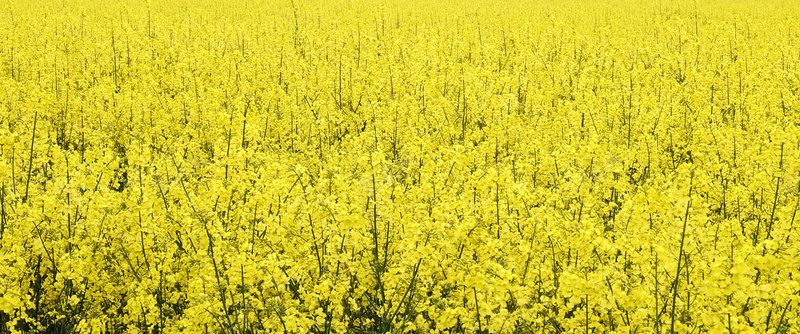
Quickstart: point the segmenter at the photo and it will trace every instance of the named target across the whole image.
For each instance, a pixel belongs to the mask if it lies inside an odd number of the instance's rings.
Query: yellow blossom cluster
[[[84,0],[28,1],[0,0],[0,333],[800,333],[800,120],[800,7],[792,1],[766,0],[659,1],[497,0],[442,1],[372,0],[176,0]]]

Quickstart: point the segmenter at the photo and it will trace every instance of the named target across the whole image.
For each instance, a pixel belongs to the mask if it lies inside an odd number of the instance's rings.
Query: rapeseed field
[[[121,0],[0,0],[0,333],[767,333],[800,333],[800,3],[795,1],[485,0],[454,1],[356,0]]]

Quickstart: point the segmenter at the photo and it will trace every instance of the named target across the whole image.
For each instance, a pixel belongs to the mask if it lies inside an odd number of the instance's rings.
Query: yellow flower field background
[[[329,0],[325,1],[91,0],[1,1],[0,13],[0,333],[800,333],[800,217],[800,7],[795,1],[428,1]]]

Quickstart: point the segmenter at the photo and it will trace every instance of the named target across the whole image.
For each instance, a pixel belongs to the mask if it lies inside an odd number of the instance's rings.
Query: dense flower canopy
[[[795,333],[800,331],[800,222],[795,222],[800,196],[800,13],[790,1],[575,1],[526,0],[418,1],[336,0],[316,1],[102,0],[0,1],[0,333],[242,333],[670,333]]]

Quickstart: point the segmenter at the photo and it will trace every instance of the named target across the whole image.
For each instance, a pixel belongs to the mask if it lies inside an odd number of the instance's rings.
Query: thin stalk
[[[35,134],[37,125],[38,117],[38,111],[39,110],[35,111],[33,128],[31,138],[31,143],[29,159],[29,164],[27,173],[27,177],[25,190],[25,194],[22,200],[23,203],[27,202],[28,197],[29,193],[29,186],[31,177],[33,158],[35,139]]]
[[[480,319],[481,316],[480,315],[479,306],[476,289],[473,286],[474,301],[475,299],[476,309],[476,316],[478,324],[479,333],[483,333],[482,327]]]
[[[2,241],[4,234],[5,229],[7,222],[7,217],[5,209],[5,201],[6,187],[4,181],[1,189],[0,187],[0,241]]]
[[[673,288],[672,305],[670,317],[671,322],[670,329],[670,333],[675,333],[675,313],[676,303],[678,291],[678,282],[681,270],[681,262],[683,258],[686,229],[688,221],[689,212],[691,205],[692,197],[691,199],[692,192],[692,188],[694,172],[693,171],[690,179],[689,196],[689,201],[688,201],[685,213],[684,222],[681,234],[681,238],[679,252],[679,256],[676,273],[675,279],[673,282]]]
[[[308,214],[309,224],[310,224],[313,243],[313,245],[319,269],[319,279],[321,279],[324,273],[324,268],[322,258],[320,254],[316,235],[314,231],[314,226],[312,218],[309,212]]]

